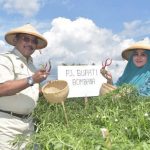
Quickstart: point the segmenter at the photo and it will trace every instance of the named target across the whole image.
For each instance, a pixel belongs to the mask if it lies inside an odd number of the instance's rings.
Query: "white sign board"
[[[100,66],[90,65],[84,65],[80,66],[58,66],[58,79],[60,80],[64,80],[68,82],[69,88],[69,93],[68,98],[75,97],[86,97],[97,96],[99,95],[99,91],[102,84],[102,83],[106,82],[106,79],[101,75],[100,70]]]

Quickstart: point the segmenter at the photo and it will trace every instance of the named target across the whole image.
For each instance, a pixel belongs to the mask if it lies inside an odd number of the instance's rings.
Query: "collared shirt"
[[[33,64],[32,58],[30,57],[27,62],[27,59],[16,49],[12,49],[14,50],[4,54],[0,54],[0,83],[2,83],[9,80],[17,80],[29,77],[30,76],[36,71],[36,69]],[[10,111],[21,114],[28,114],[32,112],[35,107],[36,106],[39,95],[39,84],[34,84],[33,86],[29,87],[14,95],[10,96],[6,96],[0,97],[0,109]]]

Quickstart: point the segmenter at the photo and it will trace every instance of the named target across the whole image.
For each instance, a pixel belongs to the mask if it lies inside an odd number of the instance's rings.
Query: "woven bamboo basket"
[[[107,83],[103,83],[100,89],[99,95],[103,95],[110,92],[111,91],[115,90],[116,88],[116,87],[112,85]]]
[[[66,100],[67,96],[68,96],[69,90],[68,83],[66,81],[62,80],[53,80],[55,81],[50,81],[45,84],[42,88],[43,95],[48,102],[51,103],[60,103]]]

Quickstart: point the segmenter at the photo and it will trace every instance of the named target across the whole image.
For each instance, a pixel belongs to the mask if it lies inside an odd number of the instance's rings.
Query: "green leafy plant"
[[[61,104],[50,104],[45,101],[44,97],[40,98],[38,105],[33,114],[36,121],[36,129],[35,133],[31,136],[26,149],[32,150],[36,147],[40,150],[105,150],[109,149],[114,150],[146,150],[150,149],[150,104],[149,97],[142,97],[138,95],[138,93],[134,87],[127,85],[125,85],[103,96],[95,97],[88,98],[88,102],[85,103],[84,98],[78,98],[66,99],[65,104],[66,111],[68,118],[68,126],[65,121],[63,109]],[[102,132],[102,129],[106,129],[106,136],[105,138]]]

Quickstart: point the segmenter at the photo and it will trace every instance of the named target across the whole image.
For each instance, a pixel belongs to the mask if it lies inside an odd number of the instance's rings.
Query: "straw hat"
[[[55,81],[50,81],[45,84],[42,88],[43,95],[48,102],[53,103],[60,103],[66,100],[67,96],[68,96],[69,90],[68,83],[66,81],[62,80],[53,80]]]
[[[100,89],[99,95],[103,95],[112,91],[116,89],[118,87],[116,87],[112,85],[107,83],[103,83]]]
[[[150,50],[150,43],[148,43],[141,41],[143,42],[138,42],[132,45],[128,48],[123,51],[122,54],[122,58],[126,59],[127,61],[132,51],[135,50],[139,49]]]
[[[5,39],[7,42],[8,43],[11,45],[15,46],[15,43],[14,39],[16,35],[17,34],[21,33],[25,34],[29,34],[35,36],[38,40],[37,49],[41,49],[47,46],[47,41],[34,27],[29,24],[26,24],[26,25],[13,29],[10,31],[6,33],[5,38]]]

